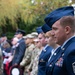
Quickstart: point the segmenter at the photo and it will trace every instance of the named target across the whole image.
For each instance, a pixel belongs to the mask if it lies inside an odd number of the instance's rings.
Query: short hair
[[[62,27],[69,26],[71,27],[73,33],[75,30],[75,17],[73,16],[65,16],[61,18],[60,21],[60,25],[62,25]]]

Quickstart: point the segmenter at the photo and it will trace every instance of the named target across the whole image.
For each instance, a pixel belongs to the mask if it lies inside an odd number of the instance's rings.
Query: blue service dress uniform
[[[22,39],[20,39],[18,43],[20,44],[16,47],[16,48],[14,57],[12,61],[12,65],[16,64],[15,63],[19,65],[22,60],[26,49],[25,41],[22,37]]]
[[[54,54],[51,56],[50,57],[47,63],[46,68],[46,75],[51,75],[52,71],[53,68],[57,58],[58,58],[59,54],[61,51],[61,47],[57,47],[59,48],[56,48]]]
[[[58,58],[57,56],[56,61],[53,68],[52,69],[52,73],[47,75],[75,75],[75,36],[73,37],[72,37],[64,43],[64,44],[61,48],[61,53],[60,51]]]
[[[38,70],[38,75],[45,75],[46,65],[47,62],[51,54],[52,47],[51,47],[47,45],[46,46],[42,51],[39,57]]]

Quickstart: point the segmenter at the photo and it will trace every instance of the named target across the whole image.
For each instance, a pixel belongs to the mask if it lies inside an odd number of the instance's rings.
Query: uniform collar
[[[43,49],[44,52],[46,52],[46,48],[48,47],[48,44],[46,45],[45,46]]]
[[[75,35],[69,38],[69,39],[65,41],[63,45],[61,46],[61,50],[66,44],[66,43],[74,37],[75,37]]]
[[[52,51],[50,51],[54,54],[59,47],[55,48],[57,49],[52,49]]]
[[[20,41],[22,38],[19,39],[19,40]]]
[[[22,38],[20,38],[18,42],[18,43],[24,39]]]

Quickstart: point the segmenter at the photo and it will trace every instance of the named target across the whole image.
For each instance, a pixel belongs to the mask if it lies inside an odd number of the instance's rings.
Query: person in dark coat
[[[15,38],[16,36],[19,40],[18,43],[18,47],[17,45],[14,56],[12,62],[12,66],[19,66],[19,65],[23,58],[26,48],[25,40],[23,38],[24,34],[25,36],[25,31],[20,29],[18,29],[15,34]],[[22,70],[23,70],[23,69],[22,68]]]

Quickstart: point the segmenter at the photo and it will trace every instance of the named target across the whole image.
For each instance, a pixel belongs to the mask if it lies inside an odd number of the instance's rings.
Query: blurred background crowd
[[[23,59],[21,63],[20,62],[20,66],[25,68],[24,73],[26,74],[24,75],[31,73],[29,72],[33,73],[30,75],[33,75],[34,72],[34,75],[35,75],[36,72],[37,74],[38,64],[38,59],[42,49],[43,49],[43,47],[41,43],[39,41],[38,37],[38,33],[37,32],[33,32],[29,34],[28,34],[25,36],[23,36],[24,41],[25,39],[26,47],[26,51],[25,51]],[[11,40],[8,39],[6,34],[2,34],[0,40],[0,60],[1,58],[0,63],[0,71],[1,73],[6,71],[2,71],[4,70],[4,65],[9,61],[10,63],[13,59],[13,57],[15,49],[14,49],[17,44],[18,40],[16,37],[16,33]]]

